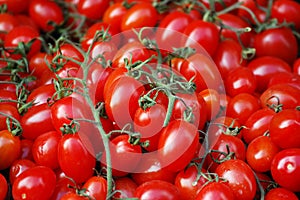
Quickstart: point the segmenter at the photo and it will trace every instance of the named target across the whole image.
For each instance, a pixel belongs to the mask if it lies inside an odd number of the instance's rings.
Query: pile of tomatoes
[[[299,54],[300,2],[292,0],[198,0],[156,0],[1,0],[0,7],[0,199],[31,200],[120,199],[195,200],[246,200],[261,199],[272,200],[281,199],[297,200],[300,196],[300,59]]]

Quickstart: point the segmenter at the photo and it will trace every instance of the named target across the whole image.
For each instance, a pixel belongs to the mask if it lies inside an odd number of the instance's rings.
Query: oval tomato
[[[27,159],[19,159],[14,161],[9,170],[9,180],[11,184],[13,184],[16,178],[21,174],[28,169],[32,168],[33,167],[37,165],[32,161]]]
[[[102,200],[100,199],[106,199],[107,191],[107,183],[106,179],[100,176],[93,176],[86,181],[82,187],[82,189],[84,189],[86,194],[91,198]]]
[[[89,19],[92,20],[97,20],[101,19],[104,14],[105,10],[109,7],[109,1],[105,0],[79,0],[77,6],[78,13],[79,13],[85,16]]]
[[[225,184],[221,182],[211,182],[203,187],[198,194],[196,198],[196,200],[212,200],[210,199],[219,200],[230,200],[235,199],[235,197],[231,188]]]

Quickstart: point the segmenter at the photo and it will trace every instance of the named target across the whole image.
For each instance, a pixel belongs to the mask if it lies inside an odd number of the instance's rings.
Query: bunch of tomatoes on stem
[[[0,0],[0,200],[78,200],[132,199],[151,200],[263,200],[297,200],[300,196],[300,59],[299,54],[300,2],[292,0],[177,0]]]

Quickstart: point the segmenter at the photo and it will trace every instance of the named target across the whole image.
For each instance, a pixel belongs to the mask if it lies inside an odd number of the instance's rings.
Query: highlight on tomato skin
[[[225,0],[221,1],[205,0],[194,1],[144,0],[0,0],[0,199],[66,200],[75,199],[163,199],[182,200],[241,199],[245,200],[266,199],[300,199],[300,159],[299,154],[300,106],[299,1],[285,0],[268,1],[264,0]]]

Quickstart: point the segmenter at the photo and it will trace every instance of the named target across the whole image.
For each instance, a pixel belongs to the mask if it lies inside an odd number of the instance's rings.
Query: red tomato
[[[256,180],[253,172],[249,165],[243,161],[238,159],[234,160],[232,159],[226,161],[222,163],[217,167],[216,172],[219,176],[227,180],[227,181],[223,183],[227,185],[231,188],[236,199],[250,200],[254,199],[256,192],[257,185],[256,184]]]
[[[88,180],[92,176],[94,172],[94,168],[96,164],[96,160],[94,156],[87,150],[77,133],[73,134],[67,134],[62,137],[58,144],[58,159],[59,165],[63,172],[77,183],[82,183]]]
[[[232,97],[238,94],[242,93],[246,93],[253,94],[256,89],[256,87],[257,83],[256,78],[252,70],[248,68],[244,67],[240,67],[230,71],[226,79],[225,78],[225,83],[226,93]]]
[[[55,88],[56,87],[52,84],[46,84],[48,85],[43,85],[38,87],[31,91],[31,92],[28,96],[26,100],[28,101],[26,102],[32,102],[34,106],[35,106],[47,103],[49,99],[51,99],[56,91]]]
[[[300,130],[300,111],[299,111],[295,109],[285,109],[275,115],[274,116],[270,122],[269,128],[269,132],[271,140],[278,146],[283,149],[294,148],[300,148],[300,134],[297,133],[298,130]]]
[[[36,0],[32,0],[30,3],[29,8],[29,12],[30,18],[34,20],[34,21],[44,32],[51,31],[55,28],[56,25],[60,25],[63,23],[64,19],[63,12],[59,5],[52,1]],[[55,24],[49,24],[49,22],[53,23]]]
[[[216,90],[212,89],[204,89],[198,94],[201,95],[206,103],[207,110],[208,110],[207,114],[207,118],[210,122],[212,120],[219,114],[220,110],[220,96],[218,92]]]
[[[123,177],[121,178],[115,179],[114,183],[115,185],[115,191],[119,191],[112,197],[117,199],[126,198],[133,198],[135,193],[135,191],[138,186],[133,180],[127,177]]]
[[[0,194],[0,199],[6,199],[7,194],[8,190],[8,185],[7,181],[4,176],[0,173],[0,189],[1,187]]]
[[[100,20],[102,17],[105,11],[109,6],[109,1],[105,0],[79,0],[79,1],[77,5],[77,9],[79,13],[87,17],[88,19],[93,20]]]
[[[251,114],[247,120],[244,125],[246,127],[241,130],[241,133],[245,142],[248,144],[254,139],[265,134],[269,130],[269,126],[270,122],[275,114],[274,110],[267,108],[262,108],[264,109],[260,109]]]
[[[55,188],[53,193],[50,199],[51,200],[61,200],[63,196],[64,195],[70,192],[75,192],[75,188],[71,188],[77,186],[74,186],[74,182],[68,178],[65,177],[57,180]]]
[[[183,34],[187,35],[188,39],[187,37],[183,42],[182,46],[186,47],[190,47],[196,49],[198,48],[199,44],[207,51],[210,56],[212,56],[215,52],[218,46],[219,42],[219,32],[217,27],[215,24],[201,20],[195,20],[189,24],[184,30]]]
[[[3,41],[4,41],[6,34],[9,32],[15,27],[19,25],[19,23],[15,17],[14,16],[14,15],[6,13],[1,13],[0,16],[0,31],[1,31],[0,35],[0,39]]]
[[[300,89],[300,76],[296,74],[289,72],[278,72],[280,73],[276,73],[270,80],[268,86],[268,88],[274,85],[279,84],[289,84],[299,89]]]
[[[6,168],[10,167],[15,160],[19,158],[21,151],[21,145],[19,136],[15,136],[7,130],[4,130],[0,131],[0,152],[2,152],[0,155],[0,170],[6,169]]]
[[[242,56],[242,48],[240,44],[234,40],[232,39],[226,39],[221,42],[220,42],[218,47],[213,57],[213,59],[220,72],[221,75],[224,80],[227,78],[229,71],[246,65],[246,61]]]
[[[35,199],[49,199],[54,191],[55,186],[56,182],[56,176],[54,172],[49,168],[44,166],[35,166],[25,171],[16,178],[13,184],[12,189],[12,193],[13,197],[15,200],[19,200],[28,198]]]
[[[7,9],[9,12],[13,12],[14,14],[19,13],[26,12],[28,8],[29,4],[30,1],[28,0],[1,0],[0,5],[6,4],[7,5]]]
[[[25,171],[37,165],[33,161],[26,159],[18,159],[13,162],[9,170],[9,180],[11,184],[13,184],[16,178]]]
[[[215,9],[216,11],[220,11],[227,7],[232,5],[233,4],[237,2],[236,0],[223,0],[223,2],[214,2]],[[201,2],[208,8],[210,8],[210,1],[208,0],[203,0],[199,1]]]
[[[32,153],[32,149],[33,141],[34,140],[24,139],[25,138],[21,139],[21,152],[20,159],[27,159],[33,161],[34,161]]]
[[[122,18],[121,25],[121,30],[124,31],[133,29],[137,28],[148,27],[153,27],[156,25],[158,17],[157,11],[155,9],[150,3],[145,2],[141,2],[132,6],[124,15]]]
[[[299,58],[297,59],[296,59],[293,65],[293,73],[299,76],[300,76],[300,58]]]
[[[280,188],[280,187],[278,188],[274,188],[269,191],[268,192],[265,197],[265,200],[296,200],[300,199],[296,196],[296,194],[289,190],[284,188]]]
[[[177,187],[180,192],[181,195],[180,196],[181,199],[190,200],[194,200],[197,195],[203,186],[207,183],[207,179],[202,176],[199,179],[196,183],[195,185],[195,183],[198,173],[200,173],[195,165],[192,165],[186,169],[179,172],[176,177],[174,185]],[[202,173],[205,173],[204,169],[203,171],[202,169]]]
[[[278,84],[280,85],[275,85],[268,88],[265,92],[261,94],[260,99],[262,108],[263,107],[275,106],[282,105],[283,110],[284,109],[293,109],[300,105],[300,90],[288,84]]]
[[[104,13],[103,18],[103,22],[104,22],[111,25],[114,29],[118,30],[118,33],[121,29],[121,25],[122,19],[127,11],[127,9],[122,5],[124,4],[120,2],[118,3],[112,4],[108,7]]]
[[[284,22],[293,23],[296,29],[299,30],[300,30],[300,15],[299,11],[300,9],[300,5],[298,1],[294,1],[290,0],[286,1],[287,0],[278,0],[273,3],[271,10],[271,16],[272,18],[276,18],[280,24],[281,23]]]
[[[158,148],[158,155],[162,162],[162,166],[166,166],[166,169],[172,171],[177,172],[185,168],[190,161],[191,161],[195,154],[198,146],[199,136],[197,131],[197,127],[185,121],[181,120],[174,120],[169,123],[162,131],[161,135],[159,139]]]
[[[54,169],[58,168],[59,166],[57,155],[57,150],[58,144],[61,138],[61,134],[55,131],[51,131],[43,134],[37,137],[34,142],[32,147],[32,151],[33,157],[36,163],[40,165],[41,165]]]
[[[247,148],[246,155],[247,162],[251,168],[257,172],[265,172],[270,171],[271,167],[271,164],[274,157],[280,150],[280,148],[272,141],[270,137],[266,136],[259,136],[250,142]]]
[[[21,136],[27,139],[34,139],[38,137],[40,135],[46,132],[54,130],[54,128],[52,124],[51,114],[51,110],[47,103],[45,103],[37,106],[31,107],[22,117],[20,121],[23,131]]]
[[[210,199],[219,200],[230,200],[235,199],[235,197],[233,191],[230,187],[225,184],[221,182],[211,182],[203,187],[198,194],[196,198],[196,200],[212,200]]]
[[[260,109],[260,104],[258,98],[250,94],[246,93],[240,93],[232,98],[228,105],[226,113],[227,113],[227,116],[237,119],[240,124],[243,125],[244,125],[248,118],[255,112]]]
[[[38,52],[32,56],[29,61],[29,71],[34,75],[38,77],[41,77],[43,73],[51,73],[51,71],[48,65],[49,64],[50,66],[53,58],[53,56],[52,55],[41,52]]]
[[[180,193],[177,187],[171,183],[159,180],[154,180],[152,181],[146,182],[139,186],[138,187],[135,192],[135,197],[139,198],[141,200],[157,199],[174,200],[180,200]]]
[[[9,104],[0,104],[0,112],[12,117],[16,119],[17,120],[21,119],[20,118],[20,115],[17,108],[16,107]],[[8,128],[6,123],[7,117],[1,114],[0,115],[0,130],[4,130]],[[11,124],[10,127],[12,127]]]
[[[294,192],[299,192],[300,190],[300,149],[298,148],[290,148],[292,149],[287,149],[283,150],[276,154],[274,158],[273,159],[271,166],[271,173],[273,178],[280,186],[285,188]]]
[[[270,56],[264,56],[253,59],[251,62],[248,63],[247,68],[251,69],[256,79],[257,86],[256,88],[259,93],[264,92],[267,87],[271,78],[276,74],[280,72],[290,72],[291,68],[288,63],[287,63],[279,58]]]
[[[257,34],[254,38],[254,40],[253,45],[256,50],[256,55],[257,57],[266,56],[273,56],[282,59],[288,63],[291,64],[295,61],[297,57],[298,49],[297,40],[293,33],[291,29],[284,27],[280,27],[282,28],[278,28],[268,29]]]
[[[40,36],[38,32],[36,30],[29,26],[24,25],[22,26],[18,26],[12,29],[6,36],[4,42],[4,47],[9,50],[9,52],[13,58],[19,58],[21,57],[20,53],[14,54],[12,48],[17,48],[19,43],[22,42],[26,44],[27,44],[31,41],[34,40],[28,51],[26,53],[27,57],[30,58],[35,54],[40,51],[41,47],[41,41],[37,38]]]
[[[82,187],[82,189],[84,189],[86,194],[91,198],[102,200],[106,199],[107,191],[107,183],[106,179],[100,176],[93,176],[86,181]]]

